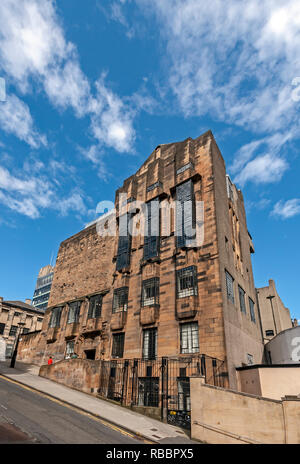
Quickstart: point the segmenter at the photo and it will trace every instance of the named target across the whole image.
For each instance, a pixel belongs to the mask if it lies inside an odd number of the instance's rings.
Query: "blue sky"
[[[225,160],[230,176],[243,191],[247,211],[248,227],[253,237],[256,251],[253,262],[256,287],[265,286],[271,277],[275,280],[280,295],[294,317],[300,318],[300,307],[298,303],[300,199],[299,187],[300,33],[300,5],[298,0],[252,0],[242,1],[202,0],[120,0],[83,2],[79,0],[2,0],[0,6],[0,76],[6,81],[6,102],[0,102],[0,220],[1,248],[0,295],[7,299],[23,299],[32,297],[38,270],[55,258],[60,241],[80,230],[95,217],[97,202],[114,199],[114,192],[143,162],[157,145],[196,137],[208,129],[212,130]]]

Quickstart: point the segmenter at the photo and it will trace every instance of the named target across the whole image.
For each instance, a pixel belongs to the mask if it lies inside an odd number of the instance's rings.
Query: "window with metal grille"
[[[160,217],[159,200],[152,200],[146,204],[145,221],[144,244],[144,259],[148,259],[157,256],[159,252],[160,232]]]
[[[127,311],[128,299],[128,287],[121,287],[123,288],[116,289],[114,290],[113,301],[113,305],[112,312],[115,313],[120,312]]]
[[[5,328],[5,323],[0,323],[0,334],[1,336],[4,332]]]
[[[138,378],[138,405],[140,406],[159,407],[159,377],[147,377],[145,378]]]
[[[112,351],[112,357],[115,358],[123,358],[124,346],[125,333],[116,333],[118,334],[113,334]]]
[[[101,317],[102,301],[102,295],[93,295],[95,296],[91,296],[89,300],[88,319],[92,318],[96,318]]]
[[[176,237],[176,245],[178,248],[192,245],[196,237],[195,227],[196,223],[196,216],[195,203],[194,188],[192,180],[189,180],[176,187],[176,229],[175,233]]]
[[[243,313],[246,313],[246,309],[245,296],[245,292],[239,285],[238,288],[239,292],[240,308]]]
[[[234,280],[230,273],[227,271],[225,271],[226,279],[227,296],[229,300],[233,303],[234,303],[234,286],[233,284]]]
[[[191,353],[195,353],[199,352],[199,343],[198,328],[198,324],[197,322],[193,322],[191,323],[185,323],[180,325],[180,337],[181,353],[184,354]]]
[[[129,227],[128,228],[130,216],[127,213],[119,217],[119,235],[118,248],[116,264],[116,270],[121,270],[129,266],[130,262],[131,238]]]
[[[190,266],[190,267],[182,269],[177,270],[176,273],[177,296],[177,298],[181,298],[192,295],[197,295],[197,266]]]
[[[67,323],[77,323],[79,320],[80,309],[81,305],[81,301],[74,301],[76,302],[69,303],[69,307],[68,318]]]
[[[150,329],[145,329],[143,332],[143,359],[148,360],[152,360],[156,359],[157,353],[157,328],[152,328]]]
[[[65,359],[70,359],[73,354],[74,354],[74,351],[75,341],[73,340],[66,342],[66,350]]]
[[[141,304],[144,308],[144,306],[157,305],[159,304],[159,278],[152,278],[146,280],[142,282],[142,293]]]
[[[49,327],[51,328],[55,327],[59,327],[60,326],[60,322],[62,307],[56,307],[52,309],[52,310]]]
[[[17,326],[12,325],[10,329],[9,336],[15,336],[17,332]]]
[[[28,328],[24,328],[23,327],[22,334],[27,334],[28,333],[30,329]]]
[[[254,304],[253,300],[249,297],[249,301],[250,313],[251,320],[252,322],[256,322],[255,313]]]

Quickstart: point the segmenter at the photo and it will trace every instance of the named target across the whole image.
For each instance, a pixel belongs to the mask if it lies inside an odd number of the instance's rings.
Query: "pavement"
[[[178,427],[167,424],[114,404],[85,393],[77,391],[47,379],[38,376],[39,366],[17,362],[15,368],[10,368],[8,361],[0,363],[0,373],[7,378],[12,380],[62,402],[92,415],[133,434],[147,440],[152,443],[169,444],[194,444],[198,443],[190,439],[186,432]]]

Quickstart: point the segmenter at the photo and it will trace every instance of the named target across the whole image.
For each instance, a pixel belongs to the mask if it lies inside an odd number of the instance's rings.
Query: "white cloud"
[[[1,103],[0,112],[0,125],[5,132],[13,134],[30,145],[33,148],[37,148],[42,145],[46,145],[47,143],[46,137],[39,134],[34,127],[34,125],[30,111],[27,105],[17,97],[14,95],[7,96],[6,101]]]
[[[250,180],[255,183],[274,183],[279,181],[282,177],[284,173],[288,168],[288,164],[285,160],[275,156],[271,154],[266,154],[257,157],[251,161],[247,163],[235,178],[234,182],[238,183],[243,186],[246,182]]]
[[[91,129],[96,139],[103,144],[113,148],[120,152],[131,150],[134,139],[133,119],[135,114],[129,111],[122,99],[105,86],[103,78],[98,86],[96,100],[97,112],[93,109],[95,99],[92,97],[89,81],[81,69],[77,52],[75,45],[66,40],[63,28],[56,12],[56,2],[52,0],[5,0],[0,3],[0,67],[19,88],[23,92],[30,92],[32,79],[34,79],[35,90],[43,88],[52,104],[59,109],[73,108],[76,116],[81,117],[89,114],[91,118]],[[22,140],[32,143],[33,138],[23,137]],[[15,135],[22,136],[22,132],[14,131]]]
[[[140,0],[136,2],[145,11],[153,11],[159,24],[161,37],[165,40],[167,79],[185,116],[192,116],[208,114],[224,122],[239,125],[258,132],[270,132],[284,130],[297,119],[298,108],[291,98],[293,78],[299,74],[300,22],[300,4],[298,0],[253,0],[241,1],[205,0],[200,2],[196,0],[164,0]]]
[[[91,118],[91,128],[93,135],[99,142],[108,146],[114,147],[118,152],[131,151],[135,138],[135,132],[133,128],[132,121],[133,116],[129,109],[127,109],[121,99],[105,86],[104,79],[104,75],[96,82],[97,93],[96,98],[91,101],[90,106],[91,111],[93,114]]]
[[[275,204],[275,205],[271,214],[275,216],[277,216],[283,219],[287,219],[300,214],[300,199],[292,199],[285,201],[281,200]]]
[[[62,215],[65,215],[72,211],[82,214],[86,214],[86,209],[83,198],[79,192],[73,192],[67,197],[63,197],[58,190],[55,182],[49,180],[47,174],[49,171],[47,167],[41,164],[39,167],[37,166],[30,172],[23,171],[22,176],[18,176],[10,172],[7,168],[0,166],[0,202],[10,209],[33,219],[40,217],[42,210],[49,209],[57,211]]]

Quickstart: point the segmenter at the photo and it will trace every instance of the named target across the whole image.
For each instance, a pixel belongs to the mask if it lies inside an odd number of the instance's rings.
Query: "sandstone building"
[[[49,303],[41,332],[22,342],[18,359],[44,364],[50,354],[57,361],[71,356],[74,352],[81,358],[104,360],[119,359],[154,359],[164,357],[197,358],[201,353],[224,362],[231,389],[237,387],[235,367],[255,363],[261,364],[263,356],[263,340],[252,270],[251,255],[254,250],[251,236],[248,232],[242,192],[236,188],[227,175],[224,161],[212,134],[210,130],[196,139],[189,138],[181,142],[158,146],[136,173],[124,181],[123,186],[117,190],[115,202],[117,225],[117,236],[100,235],[97,222],[61,243],[57,258]],[[162,212],[154,217],[152,211],[157,211],[162,203],[170,210],[169,231],[162,223]],[[190,231],[197,222],[202,241],[191,246],[192,240],[188,233],[178,233],[185,228]],[[129,217],[135,229],[144,232],[126,237],[123,233],[127,226]],[[146,220],[142,221],[137,201],[146,203]],[[198,218],[195,203],[203,202],[203,217]],[[104,221],[104,230],[109,227],[114,215],[108,215]],[[35,347],[29,358],[24,349],[27,343]],[[186,215],[180,207],[186,200],[190,206]],[[120,203],[120,198],[128,199]]]
[[[44,313],[35,309],[32,305],[19,301],[4,301],[2,297],[0,297],[0,333],[2,358],[7,357],[11,357],[16,340],[16,338],[20,331],[24,334],[31,332],[37,332],[38,334],[42,327]]]

